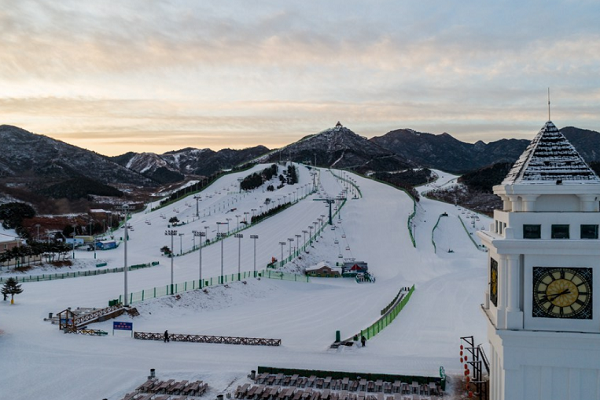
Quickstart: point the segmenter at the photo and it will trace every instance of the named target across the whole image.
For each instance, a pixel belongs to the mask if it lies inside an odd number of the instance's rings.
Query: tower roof
[[[548,121],[532,141],[520,157],[515,163],[501,185],[528,184],[573,184],[600,183],[600,179],[586,163],[573,146],[550,120]]]

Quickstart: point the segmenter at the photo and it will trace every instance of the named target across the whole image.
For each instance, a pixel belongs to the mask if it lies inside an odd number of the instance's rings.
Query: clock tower
[[[600,250],[599,227],[600,180],[552,122],[548,121],[516,162],[502,183],[494,187],[494,192],[503,200],[503,210],[494,210],[494,220],[489,231],[477,232],[488,251],[488,283],[482,308],[488,323],[488,338],[490,345],[490,396],[492,400],[581,400],[600,399]]]

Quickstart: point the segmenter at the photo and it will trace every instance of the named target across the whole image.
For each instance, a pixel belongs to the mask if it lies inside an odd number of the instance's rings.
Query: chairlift
[[[339,244],[339,242],[336,238],[334,241],[334,244]]]
[[[348,247],[347,245],[346,250],[349,251],[350,249],[349,245]]]
[[[342,256],[341,252],[338,256],[338,258],[343,258],[343,254]]]
[[[342,238],[346,238],[346,235],[344,234],[343,233]]]

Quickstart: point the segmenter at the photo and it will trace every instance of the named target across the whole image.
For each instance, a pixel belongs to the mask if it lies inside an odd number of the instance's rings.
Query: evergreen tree
[[[14,295],[22,293],[23,291],[20,284],[19,285],[16,279],[11,277],[7,280],[2,289],[1,292],[4,296],[4,300],[6,300],[6,295],[11,295],[11,304],[14,304]]]

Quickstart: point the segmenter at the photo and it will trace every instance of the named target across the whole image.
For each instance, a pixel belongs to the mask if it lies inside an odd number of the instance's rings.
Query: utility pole
[[[294,240],[293,238],[289,238],[287,239],[289,243],[289,257],[291,262],[292,257],[290,256],[292,255],[291,250],[291,244]]]

